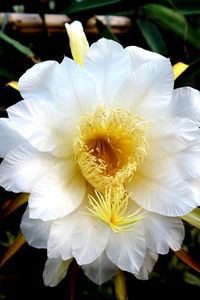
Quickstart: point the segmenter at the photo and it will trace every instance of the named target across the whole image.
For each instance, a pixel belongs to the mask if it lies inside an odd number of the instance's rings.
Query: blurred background
[[[17,81],[25,71],[37,62],[48,60],[62,61],[64,55],[71,56],[68,38],[63,23],[78,20],[82,22],[90,44],[102,37],[113,39],[120,42],[124,46],[135,45],[161,54],[170,58],[173,65],[181,61],[190,66],[175,82],[175,87],[188,86],[200,89],[200,0],[160,0],[155,1],[135,0],[50,0],[0,0],[0,117],[6,117],[5,109],[21,99],[19,92],[7,84],[12,81]],[[74,263],[70,269],[67,277],[55,288],[43,287],[42,274],[47,251],[35,249],[25,244],[17,253],[6,262],[0,270],[0,299],[35,299],[43,297],[50,299],[115,299],[114,285],[111,281],[99,287],[92,283]],[[148,281],[139,281],[130,274],[126,273],[126,282],[129,299],[135,299],[136,295],[143,296],[148,295],[159,299],[164,296],[173,297],[176,290],[180,297],[186,298],[200,294],[200,276],[180,260],[174,253],[172,251],[167,255],[160,257]],[[0,258],[4,255],[19,234],[19,228],[21,217],[25,209],[26,203],[4,218],[2,217],[5,211],[19,195],[7,192],[1,188],[0,193]],[[183,249],[200,265],[200,230],[185,223],[186,235]],[[70,291],[74,290],[74,294]]]

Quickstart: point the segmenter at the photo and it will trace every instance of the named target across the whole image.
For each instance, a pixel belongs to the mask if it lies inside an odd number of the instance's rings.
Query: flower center
[[[118,109],[113,109],[109,107],[101,106],[92,114],[86,114],[82,117],[75,140],[74,146],[75,158],[84,177],[90,184],[100,192],[104,193],[108,187],[117,188],[122,186],[128,182],[132,177],[138,165],[142,163],[146,155],[148,144],[146,140],[145,134],[149,124],[142,118],[124,110]]]

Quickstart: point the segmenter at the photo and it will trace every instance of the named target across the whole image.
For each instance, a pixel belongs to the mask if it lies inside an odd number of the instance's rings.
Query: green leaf
[[[96,24],[99,31],[102,37],[104,37],[108,39],[111,39],[115,41],[119,42],[118,38],[110,31],[109,27],[103,24],[100,20],[96,19]]]
[[[15,238],[15,234],[14,236],[10,231],[6,231],[5,233],[7,238],[7,241],[1,241],[0,239],[0,246],[7,247],[7,248],[11,246],[14,242],[16,237]]]
[[[5,78],[7,80],[12,80],[16,78],[13,74],[14,73],[12,73],[5,69],[1,67],[0,68],[0,78]]]
[[[181,13],[185,15],[187,15],[200,14],[200,2],[197,0],[161,0],[159,3],[170,8],[172,8],[179,11]]]
[[[101,0],[97,1],[91,0],[86,0],[78,1],[73,0],[70,6],[67,7],[64,11],[69,14],[71,13],[75,13],[85,11],[95,10],[99,8],[104,8],[108,6],[111,6],[115,4],[121,3],[124,1],[122,0]]]
[[[184,281],[188,283],[189,284],[194,285],[198,287],[200,287],[200,278],[197,276],[191,273],[186,271],[184,274]]]
[[[35,62],[35,58],[34,58],[35,56],[33,52],[32,53],[31,49],[25,46],[16,40],[10,37],[1,31],[0,32],[0,39],[7,43],[13,47],[26,56],[30,58],[31,58],[31,60]]]
[[[198,49],[200,49],[200,32],[197,28],[193,28],[188,22],[185,17],[176,11],[163,6],[158,4],[149,4],[144,6],[140,9],[140,13],[148,18],[149,18],[166,30],[170,31],[171,32],[175,35],[181,38],[185,41],[196,47]]]
[[[154,24],[150,21],[146,19],[137,19],[136,21],[139,28],[147,43],[151,49],[151,50],[160,54],[166,56],[168,55],[165,43],[160,32],[155,24]]]
[[[197,60],[189,65],[189,67],[176,79],[175,84],[175,88],[182,87],[184,85],[188,85],[191,81],[195,81],[196,78],[199,78],[200,72],[200,59]]]

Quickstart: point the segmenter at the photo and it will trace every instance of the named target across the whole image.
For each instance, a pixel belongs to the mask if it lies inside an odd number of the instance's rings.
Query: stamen
[[[109,226],[113,231],[118,233],[123,231],[127,231],[137,222],[142,219],[145,215],[143,209],[141,208],[134,212],[127,215],[129,197],[123,188],[118,188],[113,190],[111,187],[106,190],[104,197],[99,191],[95,190],[96,198],[89,194],[89,207],[87,207],[91,215],[100,219]]]
[[[77,130],[74,146],[75,158],[84,178],[94,187],[101,192],[104,193],[108,186],[115,188],[120,187],[130,181],[139,164],[143,163],[145,157],[147,153],[148,143],[145,136],[146,131],[149,125],[144,119],[129,112],[124,110],[101,106],[92,114],[86,114],[82,119]]]

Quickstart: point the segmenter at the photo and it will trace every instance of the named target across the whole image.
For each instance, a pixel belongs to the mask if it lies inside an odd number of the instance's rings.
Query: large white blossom
[[[4,158],[0,168],[0,184],[9,191],[30,193],[28,208],[23,218],[21,228],[31,246],[48,249],[48,258],[44,273],[44,280],[47,285],[55,285],[64,277],[73,257],[93,281],[101,283],[111,278],[119,268],[132,273],[139,278],[145,279],[154,266],[158,253],[165,254],[170,248],[176,251],[180,249],[184,236],[184,229],[179,217],[189,212],[199,205],[200,153],[199,143],[200,99],[198,90],[186,87],[173,90],[174,80],[173,70],[168,58],[133,46],[124,49],[119,43],[101,38],[97,43],[91,45],[80,64],[65,56],[62,62],[48,61],[37,64],[27,71],[19,80],[19,87],[23,100],[7,109],[8,118],[0,119],[0,155]],[[56,271],[50,275],[49,269]]]

